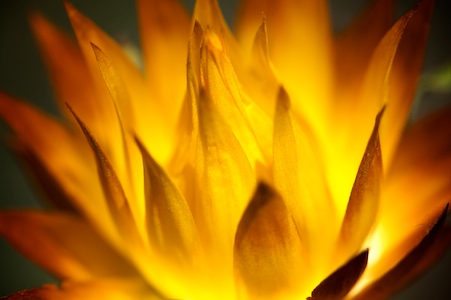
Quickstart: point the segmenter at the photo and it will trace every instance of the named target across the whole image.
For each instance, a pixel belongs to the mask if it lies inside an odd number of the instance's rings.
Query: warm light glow
[[[0,212],[0,234],[17,249],[61,280],[61,287],[49,286],[16,294],[11,299],[34,297],[49,299],[309,299],[383,299],[397,291],[432,264],[447,249],[451,239],[450,230],[443,228],[451,195],[451,133],[451,110],[444,109],[404,130],[421,68],[434,1],[423,0],[393,24],[393,0],[375,0],[345,32],[335,37],[329,23],[327,1],[305,0],[242,0],[235,33],[230,31],[215,0],[198,0],[191,18],[176,0],[137,0],[142,41],[143,71],[136,67],[125,50],[68,2],[63,2],[75,34],[75,43],[38,12],[31,15],[30,23],[54,85],[58,104],[66,119],[63,123],[6,94],[0,94],[0,115],[14,132],[14,149],[45,191],[54,210]]]

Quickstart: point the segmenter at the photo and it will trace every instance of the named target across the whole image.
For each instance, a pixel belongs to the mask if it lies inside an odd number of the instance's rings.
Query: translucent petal
[[[19,251],[35,262],[61,279],[69,279],[84,280],[101,276],[137,276],[136,270],[121,256],[95,231],[83,220],[70,214],[58,213],[44,213],[33,211],[6,211],[0,213],[0,234],[7,240]]]
[[[383,171],[380,140],[379,137],[379,127],[384,110],[382,110],[377,116],[374,128],[361,162],[351,193],[341,228],[340,237],[341,246],[351,255],[358,252],[369,233],[374,226],[379,207],[379,201],[381,190],[381,184],[383,177]]]
[[[321,154],[317,143],[308,127],[303,123],[299,122],[292,114],[289,97],[281,87],[279,94],[274,124],[274,180],[275,186],[280,193],[294,217],[305,249],[304,254],[311,261],[313,270],[308,271],[313,280],[322,280],[324,268],[329,269],[330,247],[334,246],[338,233],[339,223],[333,202],[327,186]]]

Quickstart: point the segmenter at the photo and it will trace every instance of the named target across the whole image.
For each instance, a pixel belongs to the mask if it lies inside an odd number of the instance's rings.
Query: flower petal
[[[39,164],[43,167],[45,172],[56,180],[51,183],[63,189],[74,206],[94,224],[97,224],[97,228],[101,228],[110,238],[114,239],[115,235],[106,205],[103,201],[102,193],[97,180],[93,179],[91,175],[94,169],[90,167],[95,165],[94,161],[87,148],[78,143],[78,139],[74,139],[69,130],[55,120],[30,106],[0,92],[0,115],[9,125],[17,137],[16,145],[20,153],[26,152],[29,159],[39,160]],[[85,190],[89,190],[89,198]],[[62,201],[58,199],[54,201]]]
[[[72,279],[83,280],[99,276],[137,276],[136,270],[121,256],[82,219],[65,213],[44,213],[33,211],[5,211],[0,213],[0,234],[6,239],[20,252],[59,278],[64,279],[68,278]]]
[[[392,158],[399,140],[403,131],[414,97],[423,62],[434,4],[434,0],[422,0],[414,9],[414,13],[407,25],[397,48],[386,86],[387,100],[387,111],[381,126],[381,138],[382,152],[387,165],[391,164]]]
[[[324,268],[329,269],[329,262],[330,248],[335,246],[339,226],[339,222],[324,174],[324,168],[320,151],[317,143],[308,127],[303,123],[298,122],[291,112],[290,99],[282,87],[279,92],[274,124],[274,182],[275,186],[282,196],[293,216],[299,231],[305,249],[303,253],[311,260],[312,268],[309,272],[313,280],[320,280],[324,277],[316,278],[316,276],[323,276]]]
[[[256,161],[264,163],[270,159],[271,139],[268,139],[267,134],[263,134],[271,131],[271,119],[260,110],[243,92],[227,53],[223,40],[211,30],[206,30],[204,36],[203,49],[201,59],[201,82],[218,111],[229,124],[234,134],[242,146],[254,169]]]
[[[118,300],[134,300],[138,299],[155,300],[161,300],[162,298],[143,282],[137,279],[105,278],[88,281],[67,281],[62,283],[60,288],[54,285],[46,285],[40,288],[35,288],[15,293],[2,299],[9,300],[29,300],[33,299],[44,300],[59,300],[63,299],[72,300],[84,299],[91,300],[105,299]]]
[[[173,138],[177,123],[178,111],[170,104],[160,101],[145,88],[145,82],[140,73],[117,43],[108,36],[93,23],[74,8],[69,2],[65,1],[65,7],[92,77],[96,91],[96,101],[99,102],[102,119],[109,121],[102,131],[93,131],[101,146],[102,145],[116,167],[116,156],[122,157],[116,154],[116,149],[122,149],[122,143],[119,125],[116,116],[116,111],[99,69],[97,60],[93,52],[91,44],[95,44],[106,53],[114,65],[121,77],[133,102],[127,101],[118,104],[119,110],[128,106],[135,116],[136,126],[135,131],[143,140],[146,145],[158,144],[153,154],[157,161],[165,165],[169,162],[175,140]],[[83,115],[79,116],[84,119]]]
[[[186,48],[190,33],[190,27],[191,23],[188,14],[182,6],[177,0],[167,0],[163,1],[155,0],[139,0],[137,3],[137,8],[141,41],[144,58],[146,80],[156,99],[160,101],[172,111],[177,111],[181,104],[184,95],[186,84],[186,72],[185,65],[187,53]],[[171,81],[166,79],[171,77]]]
[[[373,228],[378,211],[381,188],[381,183],[383,175],[381,148],[379,137],[379,126],[384,112],[384,108],[377,116],[373,131],[364,154],[353,186],[340,232],[340,246],[344,248],[347,253],[352,255],[360,250],[371,229]]]
[[[246,51],[251,52],[253,38],[262,20],[262,11],[265,16],[268,28],[269,50],[270,56],[279,77],[281,83],[292,97],[293,110],[296,115],[306,118],[309,123],[313,124],[313,130],[323,132],[327,123],[328,111],[330,103],[332,87],[332,62],[331,47],[332,37],[328,13],[327,1],[322,0],[314,1],[304,0],[300,1],[294,0],[271,1],[267,0],[248,0],[242,2],[237,24],[237,38]],[[299,70],[309,70],[304,72]]]
[[[139,250],[133,248],[142,246],[142,241],[139,236],[136,225],[136,220],[131,211],[128,200],[114,169],[104,151],[100,147],[98,143],[90,131],[83,122],[69,106],[69,108],[83,132],[93,152],[96,159],[98,175],[103,188],[104,198],[106,201],[117,230],[121,235],[123,239],[132,245],[127,245],[127,250],[131,247],[135,251]],[[126,245],[123,245],[124,249]]]
[[[353,258],[344,265],[330,275],[319,284],[312,292],[312,296],[306,299],[311,300],[327,300],[342,299],[349,293],[364,271],[367,265],[368,259],[368,251],[367,249]]]
[[[437,218],[434,225],[430,228],[428,232],[414,248],[400,261],[380,278],[358,293],[354,299],[383,299],[397,291],[405,285],[420,275],[435,262],[447,250],[451,244],[451,231],[449,227],[444,230],[443,229],[447,214],[449,205],[447,204],[445,208]]]
[[[280,196],[270,187],[264,183],[260,183],[252,199],[242,217],[235,236],[234,255],[234,262],[235,278],[238,290],[238,294],[247,299],[245,295],[248,295],[250,299],[256,299],[263,298],[267,299],[291,297],[298,289],[305,289],[306,284],[302,279],[306,274],[299,274],[302,270],[302,246],[296,226],[288,209]]]
[[[31,15],[30,19],[31,27],[50,74],[51,79],[56,93],[59,106],[62,112],[67,113],[65,104],[68,103],[86,119],[92,127],[97,128],[102,126],[100,119],[97,112],[101,110],[98,106],[98,101],[95,101],[95,91],[88,68],[81,52],[73,40],[68,36],[57,28],[44,17],[37,13]],[[106,120],[101,121],[106,123]]]
[[[255,176],[248,159],[234,134],[223,118],[217,111],[207,92],[201,91],[199,102],[199,136],[196,151],[195,178],[195,202],[191,209],[202,240],[205,250],[208,255],[209,268],[213,274],[209,274],[214,284],[218,284],[216,292],[226,295],[233,293],[232,270],[232,253],[234,236],[241,216],[250,198],[255,185]],[[216,272],[219,268],[222,272]]]
[[[158,165],[138,139],[136,141],[141,151],[144,168],[144,172],[146,203],[146,219],[148,235],[152,245],[163,259],[179,268],[192,267],[196,256],[200,249],[198,234],[190,209],[185,200],[177,188],[162,168]]]

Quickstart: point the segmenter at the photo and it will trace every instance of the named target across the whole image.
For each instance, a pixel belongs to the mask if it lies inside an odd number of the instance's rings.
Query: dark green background
[[[52,100],[52,92],[42,63],[29,31],[26,16],[29,11],[39,10],[66,30],[71,31],[61,0],[0,0],[0,89],[34,103],[52,113],[56,113]],[[134,1],[120,0],[72,0],[75,6],[90,17],[101,27],[115,38],[127,38],[133,41],[138,41],[136,23]],[[0,238],[0,296],[53,281],[51,277],[18,254]],[[19,207],[39,207],[39,200],[11,153],[0,143],[0,208]],[[435,9],[430,41],[425,64],[425,71],[432,70],[451,60],[451,0],[438,0]],[[393,299],[451,299],[451,251],[440,263],[410,288]],[[341,29],[364,5],[366,1],[331,0],[331,8],[335,30]],[[422,112],[430,110],[447,103],[451,103],[451,95],[447,93],[427,93],[423,98]],[[224,13],[232,25],[236,6],[236,1],[225,1],[220,1]],[[406,11],[415,1],[399,1],[398,15]],[[0,124],[0,134],[5,137],[6,127]],[[183,1],[192,9],[193,1]]]

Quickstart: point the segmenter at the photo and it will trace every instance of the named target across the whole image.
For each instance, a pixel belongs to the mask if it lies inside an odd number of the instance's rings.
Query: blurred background
[[[58,114],[52,101],[53,94],[42,62],[30,32],[27,21],[27,13],[36,10],[40,11],[51,20],[69,32],[72,32],[61,0],[0,0],[0,89],[33,103],[51,113]],[[451,0],[437,0],[434,13],[430,37],[419,94],[421,104],[416,106],[413,112],[413,118],[447,104],[451,104]],[[126,0],[71,0],[74,5],[118,41],[139,44],[134,1]],[[16,207],[40,207],[39,199],[14,156],[5,146],[4,139],[0,143],[0,209]],[[50,282],[56,282],[53,278],[20,255],[0,238],[0,297],[19,290],[38,286]],[[392,299],[451,299],[451,251],[439,262],[439,264],[406,290]],[[338,32],[365,6],[366,0],[329,0],[334,30]],[[229,23],[233,28],[234,16],[238,0],[228,1],[219,1]],[[413,0],[398,1],[397,16],[407,11],[416,1]],[[7,130],[4,124],[0,124],[0,135],[4,138]],[[186,5],[191,11],[195,1],[185,0]]]

